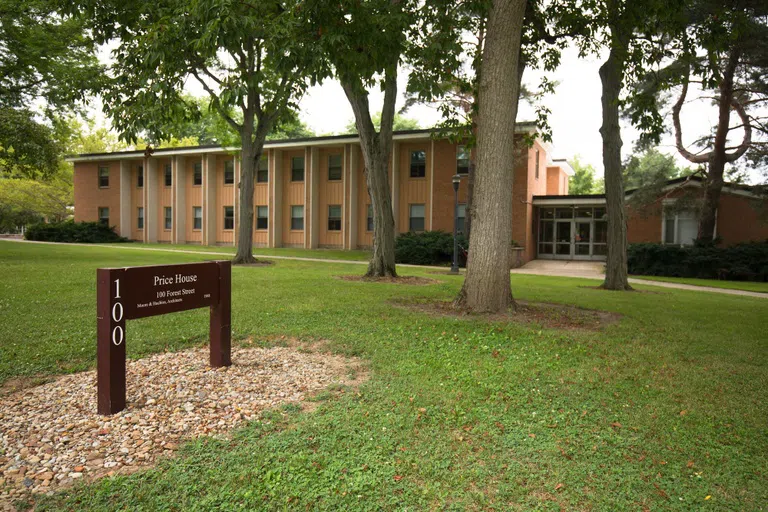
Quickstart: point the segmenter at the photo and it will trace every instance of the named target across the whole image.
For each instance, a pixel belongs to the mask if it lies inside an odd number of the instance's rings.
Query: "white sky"
[[[543,101],[551,110],[549,121],[552,129],[554,152],[553,157],[571,159],[578,154],[582,162],[593,165],[599,175],[603,174],[602,155],[602,143],[599,131],[601,123],[601,85],[598,72],[603,58],[595,56],[579,59],[576,48],[567,48],[563,53],[560,67],[553,73],[549,74],[548,78],[559,83],[555,93],[546,97]],[[329,80],[320,85],[312,87],[299,103],[300,118],[319,134],[343,133],[346,127],[353,119],[353,113],[341,87],[337,82]],[[681,117],[685,143],[689,143],[707,132],[716,121],[717,110],[706,102],[699,100],[684,106]],[[405,115],[418,120],[423,127],[431,127],[440,120],[440,113],[432,106],[419,105],[409,108]],[[626,123],[622,123],[623,157],[631,154],[638,133]],[[659,150],[675,156],[681,166],[694,166],[679,156],[674,146],[674,137],[669,133],[662,140]],[[527,69],[524,80],[530,89],[535,90],[543,73]],[[381,110],[384,95],[377,89],[370,92],[371,112]],[[521,101],[518,121],[535,120],[533,108]],[[401,72],[398,81],[399,96],[396,109],[403,105],[407,76],[405,72]],[[204,91],[193,79],[187,82],[187,90],[194,95],[204,95]],[[109,60],[108,51],[105,47],[100,55],[104,60]],[[741,132],[735,132],[734,137],[741,138]],[[696,96],[692,89],[689,98]],[[98,119],[103,121],[103,115],[98,114]],[[671,130],[670,117],[667,124]]]

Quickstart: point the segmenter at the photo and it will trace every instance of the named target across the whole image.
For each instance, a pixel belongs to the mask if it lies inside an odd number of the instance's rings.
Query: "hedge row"
[[[727,247],[709,246],[688,246],[684,247],[649,243],[631,244],[628,249],[628,269],[630,274],[736,280],[761,281],[768,281],[768,241],[744,243]]]
[[[105,243],[128,242],[129,240],[118,235],[114,230],[114,228],[98,222],[82,222],[76,223],[72,221],[67,221],[58,223],[42,223],[34,224],[28,227],[25,232],[25,238],[28,240],[71,243]]]
[[[397,263],[425,265],[442,265],[451,263],[453,256],[453,234],[442,231],[428,231],[419,233],[405,233],[397,236],[395,246],[395,257]],[[468,241],[463,235],[459,235],[459,266],[465,266],[465,252],[468,247]]]

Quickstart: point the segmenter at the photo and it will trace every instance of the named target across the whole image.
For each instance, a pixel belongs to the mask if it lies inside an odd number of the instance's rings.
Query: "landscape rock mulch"
[[[92,371],[60,377],[52,382],[0,397],[0,510],[12,510],[12,503],[32,493],[49,493],[79,480],[130,472],[150,466],[160,457],[173,454],[183,440],[206,435],[224,434],[243,421],[257,418],[260,411],[287,402],[297,402],[333,383],[348,383],[350,370],[359,366],[359,361],[323,353],[298,351],[292,347],[232,349],[232,367],[213,369],[208,365],[208,349],[159,354],[127,362],[127,408],[114,416],[101,416],[96,413],[96,372]]]

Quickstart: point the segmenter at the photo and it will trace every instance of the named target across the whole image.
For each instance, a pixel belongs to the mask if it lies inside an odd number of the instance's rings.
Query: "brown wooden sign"
[[[211,261],[211,262],[170,265],[118,268],[97,268],[97,363],[98,413],[107,415],[117,413],[125,408],[126,398],[126,354],[125,350],[126,332],[125,322],[129,319],[134,319],[210,306],[210,364],[214,367],[229,366],[231,362],[231,265],[229,261]]]

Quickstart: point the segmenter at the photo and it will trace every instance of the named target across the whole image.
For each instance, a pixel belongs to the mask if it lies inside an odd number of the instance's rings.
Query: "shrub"
[[[713,245],[700,245],[683,247],[650,243],[630,244],[628,251],[628,269],[630,274],[717,279],[762,281],[768,281],[768,241],[764,242],[751,242],[725,247],[720,247]]]
[[[114,231],[114,227],[110,227],[98,222],[82,222],[76,223],[72,221],[66,221],[58,223],[38,223],[30,226],[26,229],[25,236],[27,240],[56,242],[73,243],[105,243],[128,242],[129,240],[120,236]]]
[[[396,238],[395,249],[395,257],[397,263],[425,265],[434,265],[451,264],[453,256],[453,235],[443,231],[427,231],[419,233],[408,232],[400,235]],[[463,255],[468,248],[468,241],[463,235],[459,235],[459,263],[462,267],[466,263]]]

